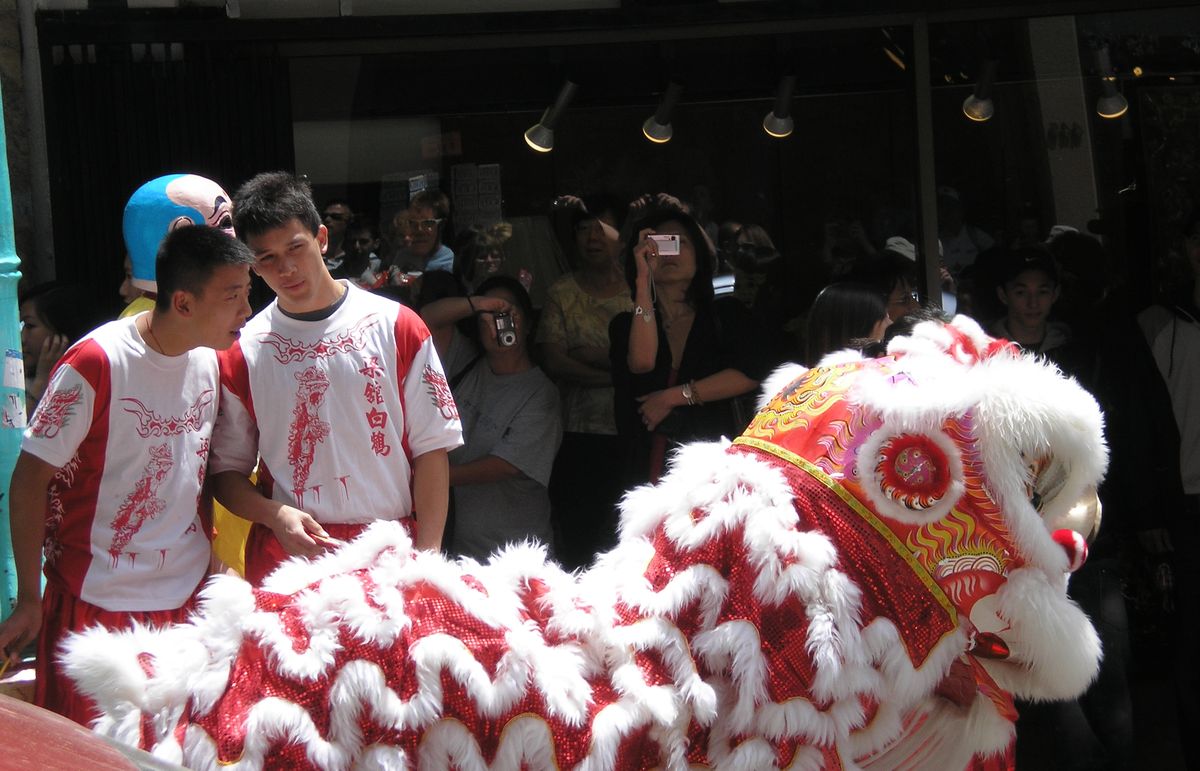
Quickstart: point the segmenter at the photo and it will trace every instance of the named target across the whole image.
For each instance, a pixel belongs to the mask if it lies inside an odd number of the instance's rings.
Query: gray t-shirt
[[[552,547],[550,508],[547,486],[562,434],[558,391],[538,367],[513,375],[495,375],[490,369],[484,356],[475,361],[453,390],[462,423],[465,444],[448,454],[452,466],[495,455],[521,470],[525,476],[488,483],[453,487],[455,522],[450,547],[451,553],[484,559],[503,544],[533,538]],[[447,372],[456,373],[471,360],[452,346],[448,356]]]

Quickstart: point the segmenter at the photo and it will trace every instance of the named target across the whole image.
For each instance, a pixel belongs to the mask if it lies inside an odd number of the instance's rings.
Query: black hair
[[[916,263],[904,255],[888,249],[884,249],[873,255],[867,255],[857,260],[846,277],[847,281],[870,286],[886,300],[893,290],[902,285],[916,287],[918,283]]]
[[[346,235],[355,232],[368,232],[373,239],[380,239],[380,231],[373,218],[368,215],[360,214],[356,214],[349,220],[345,230]]]
[[[303,180],[288,172],[278,171],[260,173],[242,185],[233,197],[233,216],[236,233],[243,241],[281,226],[294,219],[308,228],[313,235],[317,234],[322,219],[313,201],[310,186]]]
[[[78,340],[108,319],[107,309],[97,302],[94,289],[80,285],[65,284],[52,280],[33,287],[20,295],[18,306],[31,302],[36,315],[53,333],[63,335],[72,343]]]
[[[1042,245],[1033,245],[1016,248],[1009,253],[1001,271],[999,285],[1002,287],[1015,279],[1022,273],[1028,271],[1039,271],[1047,275],[1056,287],[1060,282],[1059,270],[1054,254],[1049,247]]]
[[[867,339],[875,325],[887,317],[887,306],[885,301],[873,287],[861,283],[841,282],[826,286],[817,296],[809,310],[805,351],[805,361],[812,367],[826,354],[849,347],[856,347]]]
[[[887,347],[891,341],[897,337],[910,335],[917,325],[926,321],[935,321],[944,325],[950,323],[952,317],[940,308],[929,306],[924,306],[895,320],[885,329],[882,340],[871,343],[863,348],[863,354],[869,357],[876,358],[886,355]]]
[[[170,309],[174,292],[185,291],[197,296],[201,295],[216,269],[223,266],[252,265],[254,256],[246,245],[219,229],[201,226],[180,227],[167,235],[160,244],[156,259],[156,274],[158,289],[155,305],[157,311],[166,311]]]
[[[654,229],[667,222],[673,221],[681,223],[692,244],[695,257],[695,273],[685,296],[696,310],[706,309],[712,304],[714,297],[712,282],[716,260],[715,249],[707,235],[692,215],[679,209],[666,207],[654,210],[635,224],[625,250],[625,275],[632,297],[636,292],[637,269],[633,251],[638,242],[638,233],[647,228]]]
[[[610,214],[618,231],[623,225],[628,212],[628,203],[615,195],[610,193],[596,193],[580,197],[584,207],[572,210],[571,224],[574,227],[583,222],[601,218],[605,214]]]
[[[57,280],[52,280],[37,284],[20,292],[18,298],[18,306],[54,290],[67,285]]]
[[[509,292],[515,299],[527,322],[531,324],[536,320],[534,307],[528,292],[520,281],[510,276],[504,275],[494,275],[485,280],[478,286],[473,294],[478,295],[483,295],[494,289],[500,289]]]

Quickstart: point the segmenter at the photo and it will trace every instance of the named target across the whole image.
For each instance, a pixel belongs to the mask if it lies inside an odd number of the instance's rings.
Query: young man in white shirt
[[[98,624],[110,629],[183,621],[210,563],[209,518],[202,516],[202,491],[220,387],[216,350],[230,347],[252,311],[249,304],[251,254],[244,245],[214,227],[182,227],[166,237],[157,256],[158,293],[153,310],[103,325],[74,344],[56,365],[49,386],[27,429],[10,487],[12,540],[18,580],[18,600],[12,616],[0,625],[0,646],[10,658],[38,636],[35,703],[87,726],[95,715],[92,702],[79,694],[55,663],[58,644],[67,634]],[[44,549],[46,586],[43,597],[39,569]]]
[[[255,255],[254,270],[277,295],[277,299],[249,322],[239,343],[221,355],[222,401],[210,468],[217,498],[233,512],[254,522],[246,548],[246,578],[257,585],[288,555],[314,556],[333,542],[351,538],[376,519],[404,521],[417,548],[440,549],[448,502],[448,450],[461,445],[461,423],[427,327],[411,310],[331,276],[323,258],[329,241],[306,184],[287,172],[271,172],[251,178],[234,196],[235,229]],[[247,479],[257,463],[258,487]]]

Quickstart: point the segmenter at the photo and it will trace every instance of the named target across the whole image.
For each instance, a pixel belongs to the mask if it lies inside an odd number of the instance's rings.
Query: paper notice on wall
[[[24,430],[27,424],[27,418],[25,404],[24,391],[18,393],[10,392],[6,395],[0,414],[0,427]]]
[[[451,188],[453,215],[456,226],[459,231],[472,227],[485,227],[503,220],[500,164],[458,164],[452,167],[452,181]]]
[[[22,351],[15,349],[6,349],[3,386],[10,388],[18,388],[23,389],[25,386]]]

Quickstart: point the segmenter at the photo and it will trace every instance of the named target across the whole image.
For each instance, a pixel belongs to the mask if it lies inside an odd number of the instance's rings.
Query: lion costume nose
[[[1068,571],[1075,572],[1086,562],[1088,551],[1087,541],[1080,533],[1072,529],[1057,529],[1051,534],[1054,541],[1060,545],[1068,555]]]

